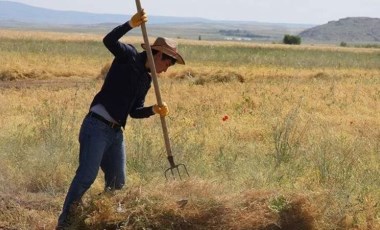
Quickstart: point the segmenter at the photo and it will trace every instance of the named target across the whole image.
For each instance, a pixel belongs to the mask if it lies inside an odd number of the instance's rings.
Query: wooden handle
[[[150,67],[153,82],[157,101],[157,105],[162,106],[163,105],[161,96],[159,88],[158,80],[155,66],[153,56],[148,37],[145,23],[143,22],[141,25],[142,32],[146,49],[148,59],[148,63]],[[172,153],[169,138],[165,117],[161,116],[160,116],[163,132],[165,144],[166,149],[168,157],[172,157]],[[138,12],[140,12],[142,9],[141,5],[140,0],[135,0]]]

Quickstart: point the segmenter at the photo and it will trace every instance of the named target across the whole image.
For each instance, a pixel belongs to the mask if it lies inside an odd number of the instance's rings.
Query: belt
[[[91,111],[87,114],[88,117],[92,117],[97,119],[97,120],[101,121],[107,125],[108,126],[114,129],[118,129],[121,128],[121,125],[109,121],[103,117],[99,115],[98,114]]]

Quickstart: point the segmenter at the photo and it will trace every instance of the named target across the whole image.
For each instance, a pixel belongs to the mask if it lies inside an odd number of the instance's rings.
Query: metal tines
[[[181,167],[187,176],[190,177],[190,176],[187,169],[186,165],[182,164],[176,164],[175,165],[173,156],[168,156],[168,160],[170,164],[170,166],[169,168],[165,170],[165,177],[167,181],[168,179],[168,174],[171,175],[172,178],[174,179],[177,177],[175,176],[177,173],[181,181],[182,179],[181,173],[179,168]]]

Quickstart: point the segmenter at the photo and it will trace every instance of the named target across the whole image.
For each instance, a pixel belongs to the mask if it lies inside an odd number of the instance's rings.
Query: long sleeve
[[[133,51],[131,47],[127,45],[120,42],[119,39],[125,35],[126,33],[132,29],[128,22],[125,23],[115,28],[103,38],[103,42],[104,44],[111,53],[116,57],[122,57]]]
[[[144,107],[144,105],[146,93],[137,98],[130,112],[130,116],[133,118],[146,118],[151,116],[155,114],[154,113],[152,107],[153,106]],[[147,87],[146,92],[149,90],[150,86]]]

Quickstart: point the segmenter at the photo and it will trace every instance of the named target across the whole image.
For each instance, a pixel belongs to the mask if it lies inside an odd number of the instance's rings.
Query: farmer
[[[140,26],[143,22],[147,22],[147,16],[143,9],[131,17],[129,21],[117,27],[105,36],[103,40],[104,44],[115,57],[101,89],[94,98],[90,106],[89,113],[85,116],[80,130],[79,139],[80,144],[79,165],[67,194],[56,229],[62,229],[69,225],[70,210],[79,203],[82,197],[96,179],[99,168],[105,173],[105,190],[119,190],[125,185],[125,173],[126,159],[124,145],[123,132],[128,116],[135,118],[147,118],[155,114],[166,116],[169,110],[165,102],[161,107],[157,105],[145,107],[144,103],[145,97],[151,85],[152,80],[146,51],[138,52],[134,46],[119,42],[120,38],[133,28]],[[177,46],[175,41],[166,38],[158,37],[151,46],[157,74],[165,71],[176,63],[185,64],[183,59],[177,51]],[[145,49],[145,44],[141,45]]]

